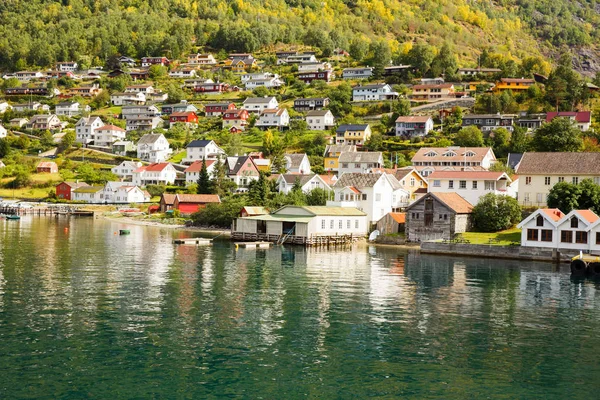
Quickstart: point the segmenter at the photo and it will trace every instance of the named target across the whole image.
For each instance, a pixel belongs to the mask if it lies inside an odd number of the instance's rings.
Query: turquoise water
[[[341,251],[280,247],[268,250],[236,250],[226,240],[211,247],[173,246],[172,238],[194,234],[150,227],[130,226],[131,236],[114,234],[125,225],[99,220],[26,217],[19,221],[0,221],[0,399],[30,398],[43,399],[72,398],[123,399],[172,398],[417,398],[587,399],[598,398],[600,309],[599,286],[591,282],[571,282],[566,264],[558,270],[553,264],[440,257],[367,246]]]

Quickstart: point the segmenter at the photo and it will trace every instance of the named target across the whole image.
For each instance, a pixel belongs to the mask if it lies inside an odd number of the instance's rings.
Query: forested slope
[[[394,55],[406,52],[414,41],[422,39],[439,48],[443,42],[448,42],[464,65],[473,65],[479,52],[486,47],[509,58],[523,58],[531,55],[548,54],[562,46],[594,46],[600,35],[596,28],[600,20],[600,6],[593,0],[509,0],[489,1],[465,0],[191,0],[4,0],[0,5],[0,68],[13,70],[33,66],[50,66],[56,61],[71,60],[84,61],[84,65],[99,65],[109,56],[116,53],[139,57],[150,55],[165,55],[176,58],[199,46],[210,46],[216,49],[253,51],[279,43],[314,45],[327,53],[337,47],[350,48],[353,43],[386,39]]]

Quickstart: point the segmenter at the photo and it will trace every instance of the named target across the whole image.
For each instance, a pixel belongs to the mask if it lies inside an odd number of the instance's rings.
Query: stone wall
[[[515,259],[544,261],[552,261],[556,259],[556,250],[546,248],[511,246],[477,245],[475,244],[450,244],[435,242],[422,242],[420,248],[422,253],[443,254],[493,258]],[[561,261],[570,261],[571,258],[579,254],[578,251],[570,249],[558,249],[559,256]]]

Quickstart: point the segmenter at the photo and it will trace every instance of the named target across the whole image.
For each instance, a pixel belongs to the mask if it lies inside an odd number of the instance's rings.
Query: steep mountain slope
[[[406,52],[415,40],[422,39],[439,48],[444,41],[450,43],[463,65],[474,65],[481,49],[489,48],[508,57],[521,58],[532,55],[549,54],[562,46],[589,48],[599,41],[600,32],[595,29],[600,22],[599,6],[595,0],[509,0],[487,1],[465,0],[164,0],[7,0],[0,3],[0,69],[18,69],[30,66],[47,66],[62,60],[84,60],[87,65],[101,64],[106,57],[118,53],[137,57],[162,54],[172,57],[179,57],[197,46],[209,45],[217,49],[251,51],[279,43],[312,45],[327,52],[336,47],[348,48],[352,42],[368,42],[386,38],[394,54]]]

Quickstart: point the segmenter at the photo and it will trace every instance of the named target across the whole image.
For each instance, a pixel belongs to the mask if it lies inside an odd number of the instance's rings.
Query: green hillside
[[[203,46],[230,51],[254,51],[280,44],[303,44],[320,48],[326,55],[338,47],[364,52],[363,45],[385,39],[395,57],[402,58],[416,41],[421,39],[438,48],[447,41],[464,66],[474,66],[481,50],[487,49],[507,59],[522,59],[528,56],[552,54],[563,46],[571,48],[594,46],[599,40],[600,5],[594,0],[510,0],[488,1],[461,0],[160,0],[11,0],[0,2],[0,68],[6,70],[50,66],[56,61],[74,60],[83,62],[84,66],[102,65],[107,57],[114,54],[124,54],[134,57],[161,55],[176,58]]]

